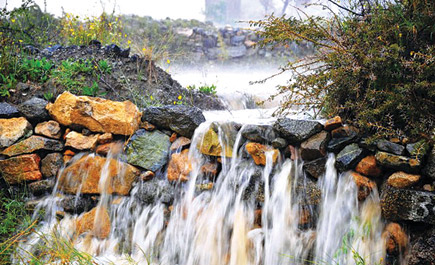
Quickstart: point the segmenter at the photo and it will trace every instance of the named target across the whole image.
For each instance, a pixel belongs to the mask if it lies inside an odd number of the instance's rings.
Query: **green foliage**
[[[272,16],[262,21],[251,22],[251,25],[260,27],[259,33],[263,39],[260,45],[275,44],[285,45],[292,41],[301,42],[311,42],[316,48],[316,53],[301,60],[293,61],[282,67],[282,72],[291,71],[293,78],[290,83],[279,87],[279,94],[284,94],[286,99],[278,114],[283,114],[295,106],[300,106],[306,110],[311,110],[316,114],[322,114],[327,117],[339,115],[346,120],[354,123],[366,131],[374,134],[378,137],[397,136],[425,137],[435,139],[435,85],[435,47],[434,43],[435,21],[434,5],[431,1],[417,0],[384,2],[372,1],[359,5],[360,0],[351,0],[350,12],[338,15],[333,13],[329,18],[309,16],[303,20]]]
[[[20,76],[19,79],[23,82],[32,81],[40,83],[43,83],[49,79],[49,74],[53,65],[52,63],[45,58],[39,59],[31,59],[23,58],[19,64],[18,75]]]
[[[210,95],[216,95],[217,91],[216,90],[216,85],[212,84],[212,85],[203,84],[205,85],[202,85],[197,88],[196,85],[191,85],[187,86],[187,88],[189,91],[193,91],[197,90],[202,93]]]
[[[101,72],[105,74],[110,74],[112,70],[112,66],[106,61],[108,60],[101,60],[98,62],[98,66]]]
[[[89,75],[93,72],[92,62],[88,60],[84,61],[80,60],[74,61],[70,59],[61,62],[61,64],[52,72],[52,76],[56,83],[61,85],[68,91],[77,92],[75,93],[80,93],[85,85],[85,79],[84,75]]]

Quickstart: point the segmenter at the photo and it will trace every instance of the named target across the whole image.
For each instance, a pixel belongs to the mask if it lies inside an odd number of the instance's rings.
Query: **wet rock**
[[[157,201],[159,201],[169,206],[174,201],[175,189],[167,180],[163,180],[158,178],[154,178],[149,181],[141,182],[137,192],[135,195],[140,201],[146,204],[152,204]]]
[[[19,110],[14,106],[6,102],[0,102],[0,118],[2,119],[7,118],[11,118],[19,116]]]
[[[376,160],[380,165],[385,167],[403,171],[410,173],[416,172],[420,169],[421,163],[419,159],[411,158],[403,156],[396,155],[380,151],[378,151],[375,156]]]
[[[424,175],[425,175],[435,180],[435,147],[433,147],[431,152],[428,158],[425,166],[422,171]]]
[[[62,135],[61,128],[58,122],[51,120],[52,121],[48,121],[37,124],[35,128],[35,133],[43,136],[50,137],[48,138],[60,139]]]
[[[97,202],[91,199],[93,198],[81,196],[77,198],[75,195],[63,195],[58,203],[59,208],[60,207],[66,212],[74,214],[79,214],[85,211],[89,211],[91,208],[95,206],[96,203]]]
[[[338,170],[343,171],[350,169],[355,167],[360,160],[364,155],[364,150],[357,145],[359,144],[351,144],[347,146],[344,149],[339,152],[336,158],[336,165]]]
[[[32,125],[23,117],[19,117],[21,118],[0,119],[0,148],[4,148],[9,146],[13,144],[19,140],[29,136],[32,134]]]
[[[189,160],[188,153],[189,153],[189,149],[185,149],[180,153],[176,153],[172,154],[171,158],[168,165],[167,172],[167,177],[169,181],[178,181],[183,182],[188,181],[188,177],[190,173],[192,170],[192,166]]]
[[[223,155],[227,157],[232,157],[233,152],[232,147],[233,146],[227,145],[224,149],[224,153],[222,154],[223,150],[221,149],[223,149],[219,140],[219,137],[217,133],[211,128],[203,135],[202,141],[200,141],[198,148],[202,154],[213,156],[219,156]]]
[[[171,144],[170,151],[173,152],[177,150],[182,150],[184,148],[189,146],[191,142],[192,141],[188,138],[184,137],[179,137]]]
[[[2,154],[9,156],[14,156],[22,154],[26,154],[41,150],[54,151],[62,151],[64,147],[62,142],[52,139],[47,138],[40,136],[36,136],[34,135],[13,145],[3,150]]]
[[[403,229],[398,223],[391,222],[389,223],[388,223],[383,232],[382,236],[386,243],[386,249],[388,254],[396,256],[400,254],[400,253],[404,254],[407,246],[408,246],[408,237],[406,233]]]
[[[59,177],[59,188],[67,193],[74,194],[80,191],[83,194],[98,194],[105,192],[109,194],[128,195],[130,191],[132,184],[140,173],[138,169],[128,164],[112,159],[91,155],[86,155],[73,162],[69,166],[64,169]],[[99,183],[102,175],[107,179],[103,186]],[[85,178],[82,176],[88,176]],[[103,170],[105,171],[103,175]]]
[[[218,167],[218,163],[214,163],[208,162],[201,166],[201,173],[211,177],[213,177],[217,176],[219,165]]]
[[[301,156],[304,161],[309,161],[322,157],[326,155],[326,146],[330,138],[329,132],[323,131],[311,137],[307,140],[302,143],[300,148],[301,152]]]
[[[435,224],[435,214],[434,210],[435,200],[435,193],[405,189],[399,189],[386,185],[382,188],[381,199],[382,214],[385,219],[393,221],[399,221],[404,220],[418,222],[422,222],[430,224]]]
[[[55,180],[52,178],[50,179],[46,179],[33,182],[28,185],[28,187],[30,191],[34,196],[38,196],[51,194],[55,184]]]
[[[374,177],[378,177],[382,173],[381,169],[377,165],[376,161],[375,156],[371,155],[362,159],[357,165],[355,171],[366,176]]]
[[[203,115],[201,110],[195,107],[191,107],[183,105],[168,105],[161,107],[150,107],[143,110],[142,121],[147,121],[155,125],[160,128],[169,129],[177,133],[182,136],[190,138],[193,136],[195,130],[201,123],[205,122],[205,118]]]
[[[277,149],[281,149],[284,148],[289,145],[288,144],[286,140],[282,138],[278,137],[273,140],[271,144],[273,145],[271,146]]]
[[[169,148],[171,144],[167,135],[157,130],[150,132],[143,129],[139,129],[132,138],[130,142],[127,146],[126,152],[127,158],[128,163],[141,167],[145,169],[150,170],[155,172],[161,168],[166,164],[168,160]]]
[[[329,119],[325,122],[324,129],[327,131],[331,131],[335,129],[336,129],[342,125],[342,120],[340,116],[336,116],[333,118]]]
[[[296,120],[285,118],[280,118],[274,123],[273,128],[284,138],[289,141],[290,144],[294,144],[299,143],[307,139],[313,135],[321,131],[323,127],[321,124],[315,121],[301,120]]]
[[[376,186],[376,183],[368,178],[355,172],[351,172],[351,176],[352,176],[358,189],[358,200],[361,201],[368,197],[372,191]]]
[[[95,98],[84,96],[76,96],[68,92],[64,92],[57,98],[55,102],[47,105],[47,109],[52,117],[61,124],[67,126],[74,125],[82,126],[94,132],[107,132],[122,135],[132,135],[139,127],[141,114],[136,106],[129,101],[119,102],[99,98]]]
[[[421,140],[419,141],[411,144],[407,144],[406,147],[407,152],[413,157],[420,158],[418,159],[423,159],[429,151],[430,150],[430,146],[425,140]]]
[[[50,153],[45,156],[41,161],[41,172],[44,177],[45,178],[49,178],[56,177],[58,172],[62,166],[63,162],[63,157],[61,153]]]
[[[73,149],[82,150],[94,150],[97,144],[98,139],[99,135],[94,135],[86,136],[80,133],[74,131],[70,131],[66,136],[66,141],[65,146],[75,148]]]
[[[91,211],[85,213],[77,218],[76,223],[76,231],[77,235],[81,235],[82,233],[89,232],[95,237],[100,239],[104,239],[108,237],[110,233],[111,227],[110,217],[108,210],[104,207],[94,207]]]
[[[300,195],[299,199],[298,197],[299,203],[302,207],[307,206],[315,206],[320,204],[322,196],[322,192],[314,181],[308,178],[299,178],[296,184],[295,188],[295,192]]]
[[[390,186],[397,188],[406,188],[412,186],[417,183],[420,179],[421,176],[419,175],[408,174],[402,171],[398,172],[396,172],[389,176],[387,182]]]
[[[308,174],[317,179],[323,176],[326,170],[325,165],[326,167],[326,158],[324,157],[311,161],[307,162],[304,162],[303,168]]]
[[[408,257],[408,265],[424,265],[435,264],[435,229],[433,226],[432,228],[419,236],[411,243],[411,245]]]
[[[140,174],[140,179],[143,181],[148,181],[154,178],[155,177],[155,173],[151,171],[145,171]]]
[[[405,151],[405,147],[401,145],[385,140],[379,140],[377,143],[377,147],[379,150],[394,154],[399,155],[404,155]]]
[[[100,155],[105,156],[106,156],[110,153],[112,156],[116,156],[122,153],[123,149],[123,145],[124,146],[122,142],[111,142],[113,143],[108,143],[97,146],[96,150],[95,152]]]
[[[1,175],[6,182],[11,185],[14,184],[18,184],[22,182],[27,181],[40,180],[42,177],[39,166],[40,158],[37,154],[32,154],[28,155],[24,155],[11,158],[3,160],[0,160],[0,171]]]
[[[266,152],[272,152],[272,163],[275,163],[278,157],[279,153],[279,151],[268,146],[257,143],[249,142],[251,143],[247,143],[245,147],[247,152],[251,155],[256,165],[266,165]]]
[[[247,125],[243,127],[242,136],[251,141],[256,142],[270,142],[274,140],[276,136],[275,132],[273,130],[272,126],[268,125]]]
[[[47,101],[43,99],[35,97],[34,97],[29,100],[26,101],[19,105],[19,109],[22,114],[29,120],[32,122],[39,122],[49,120],[49,117],[50,118],[46,109]]]

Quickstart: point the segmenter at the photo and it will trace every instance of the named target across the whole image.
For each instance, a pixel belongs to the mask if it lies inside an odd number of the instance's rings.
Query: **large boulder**
[[[39,122],[44,121],[49,119],[49,117],[48,113],[46,109],[47,101],[41,98],[35,97],[34,97],[19,105],[19,109],[22,114],[29,120],[32,122]]]
[[[205,122],[205,118],[199,108],[182,105],[167,105],[162,107],[148,107],[143,110],[142,121],[146,121],[151,123],[157,126],[164,129],[169,129],[176,132],[180,135],[191,138],[193,135],[195,130],[201,123]]]
[[[98,98],[83,96],[76,96],[68,92],[64,92],[57,98],[55,102],[47,105],[47,109],[52,117],[61,124],[66,126],[77,125],[82,126],[94,132],[107,132],[122,135],[131,135],[139,128],[141,113],[135,105],[129,101],[119,102]]]
[[[0,119],[0,148],[4,148],[9,146],[21,139],[31,135],[32,133],[32,125],[23,117],[19,117],[21,118]]]
[[[9,184],[17,184],[26,181],[40,180],[42,177],[39,166],[40,158],[37,154],[31,154],[29,155],[24,155],[11,158],[4,160],[0,160],[0,172],[4,180]]]
[[[157,130],[150,132],[143,129],[139,129],[132,137],[130,142],[127,146],[126,152],[128,164],[129,163],[133,165],[138,166],[151,171],[156,171],[163,167],[167,163],[168,159],[170,143],[169,136]]]
[[[395,221],[408,220],[406,221],[422,222],[431,224],[435,224],[435,213],[434,209],[435,201],[435,193],[405,189],[399,189],[392,187],[389,185],[385,185],[381,194],[381,205],[383,217],[388,220]]]
[[[14,156],[22,154],[26,154],[41,150],[52,151],[62,151],[64,147],[63,143],[61,141],[47,138],[40,136],[34,135],[30,137],[11,146],[3,150],[2,154],[9,156]]]
[[[133,184],[140,172],[138,169],[128,164],[115,160],[93,155],[85,155],[72,163],[62,171],[59,177],[59,188],[67,193],[74,194],[79,192],[83,194],[100,194],[104,192],[111,194],[128,195]],[[107,180],[101,185],[100,180],[103,176]]]
[[[302,120],[297,120],[286,118],[280,118],[274,123],[273,128],[284,138],[289,141],[290,144],[296,144],[301,142],[307,139],[313,135],[321,131],[323,127],[320,123],[316,121]]]

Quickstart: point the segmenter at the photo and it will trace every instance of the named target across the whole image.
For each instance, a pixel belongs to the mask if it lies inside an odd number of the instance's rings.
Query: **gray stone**
[[[380,165],[385,167],[394,169],[398,171],[400,170],[409,173],[417,173],[421,166],[421,162],[420,159],[396,155],[380,151],[378,151],[375,156],[376,160]]]
[[[330,134],[325,131],[323,131],[311,137],[307,140],[302,143],[300,147],[301,155],[302,159],[305,161],[309,161],[322,157],[326,155],[326,146],[330,138]]]
[[[247,125],[243,127],[242,136],[251,141],[256,142],[262,143],[267,142],[271,142],[276,136],[276,134],[273,129],[272,126],[268,125]]]
[[[143,129],[139,129],[132,137],[130,142],[127,147],[126,154],[128,163],[135,165],[154,172],[158,170],[164,166],[168,161],[169,148],[171,144],[169,140],[169,136],[157,130],[150,132]]]
[[[28,187],[32,194],[36,196],[44,195],[49,194],[51,193],[54,187],[55,183],[55,179],[53,178],[49,179],[40,180],[29,184],[28,183]]]
[[[237,46],[227,47],[226,52],[230,58],[234,59],[236,58],[240,58],[245,56],[247,52],[247,48],[243,45],[239,45],[241,46]]]
[[[201,123],[205,122],[205,118],[203,115],[201,110],[197,108],[183,105],[169,105],[161,107],[151,107],[143,109],[142,121],[146,121],[151,123],[155,125],[160,128],[169,129],[183,136],[191,138],[193,135],[195,130]]]
[[[336,158],[336,166],[338,170],[343,171],[350,169],[355,167],[359,161],[363,158],[364,154],[364,150],[354,143],[347,146],[342,150],[339,152]]]
[[[401,145],[394,143],[391,142],[384,139],[377,141],[377,147],[379,150],[394,154],[399,155],[404,155],[405,151],[405,147]]]
[[[10,118],[19,116],[19,112],[17,108],[14,106],[6,102],[0,102],[0,118]]]
[[[281,149],[287,147],[288,145],[287,141],[285,139],[278,137],[279,138],[275,138],[272,142],[272,146],[277,149]]]
[[[407,262],[408,265],[426,265],[435,264],[435,227],[431,227],[433,228],[427,230],[423,233],[415,238],[411,244]]]
[[[41,160],[41,172],[43,176],[43,177],[47,178],[56,177],[58,172],[62,166],[63,162],[63,157],[61,153],[51,153],[44,156],[46,157]]]
[[[435,147],[433,147],[431,152],[428,157],[426,165],[423,169],[422,173],[426,176],[427,176],[435,180]]]
[[[83,212],[88,211],[93,208],[96,204],[96,201],[91,198],[87,196],[81,196],[77,198],[76,196],[72,195],[64,195],[60,200],[58,204],[64,211],[70,213],[79,214]]]
[[[312,161],[306,162],[304,162],[303,168],[308,174],[317,179],[323,176],[326,170],[326,157],[323,157]]]
[[[381,202],[382,214],[385,219],[392,221],[401,221],[405,220],[407,221],[422,222],[430,224],[435,224],[435,193],[405,189],[397,189],[388,185],[384,185],[381,195]]]
[[[315,121],[301,120],[297,120],[286,118],[280,118],[274,123],[273,128],[284,138],[289,141],[290,144],[296,144],[301,142],[307,139],[313,135],[321,131],[323,127],[319,122]]]
[[[343,149],[346,146],[352,143],[353,143],[357,142],[358,138],[358,135],[356,134],[346,137],[338,138],[333,138],[328,142],[327,149],[329,151],[336,153]]]
[[[49,103],[45,100],[40,98],[34,97],[29,100],[26,101],[19,105],[19,109],[22,114],[29,120],[32,122],[38,122],[45,121],[50,119],[50,117],[47,110],[46,109],[46,105]]]
[[[47,138],[40,136],[33,135],[33,136],[14,144],[3,150],[2,154],[9,156],[14,156],[22,154],[27,154],[42,150],[51,151],[62,151],[64,147],[63,143],[61,141]]]
[[[148,181],[141,182],[137,185],[139,185],[137,192],[134,195],[138,200],[146,204],[152,204],[155,202],[159,201],[167,205],[171,205],[174,199],[175,192],[175,188],[165,179],[160,179],[156,177]]]

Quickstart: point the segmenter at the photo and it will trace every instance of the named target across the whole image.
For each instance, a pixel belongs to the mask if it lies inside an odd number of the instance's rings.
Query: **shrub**
[[[434,140],[435,116],[435,74],[434,53],[435,11],[433,2],[424,0],[368,1],[352,0],[347,13],[333,14],[329,18],[308,16],[303,20],[271,16],[261,21],[251,21],[251,25],[261,27],[258,31],[262,38],[261,45],[274,44],[285,45],[292,41],[313,43],[316,48],[315,54],[298,61],[293,61],[282,67],[282,72],[291,71],[294,77],[289,84],[280,86],[278,94],[285,94],[285,101],[277,114],[285,114],[291,107],[300,106],[305,110],[311,110],[316,114],[322,114],[327,117],[337,115],[376,136],[398,136],[425,137]]]

